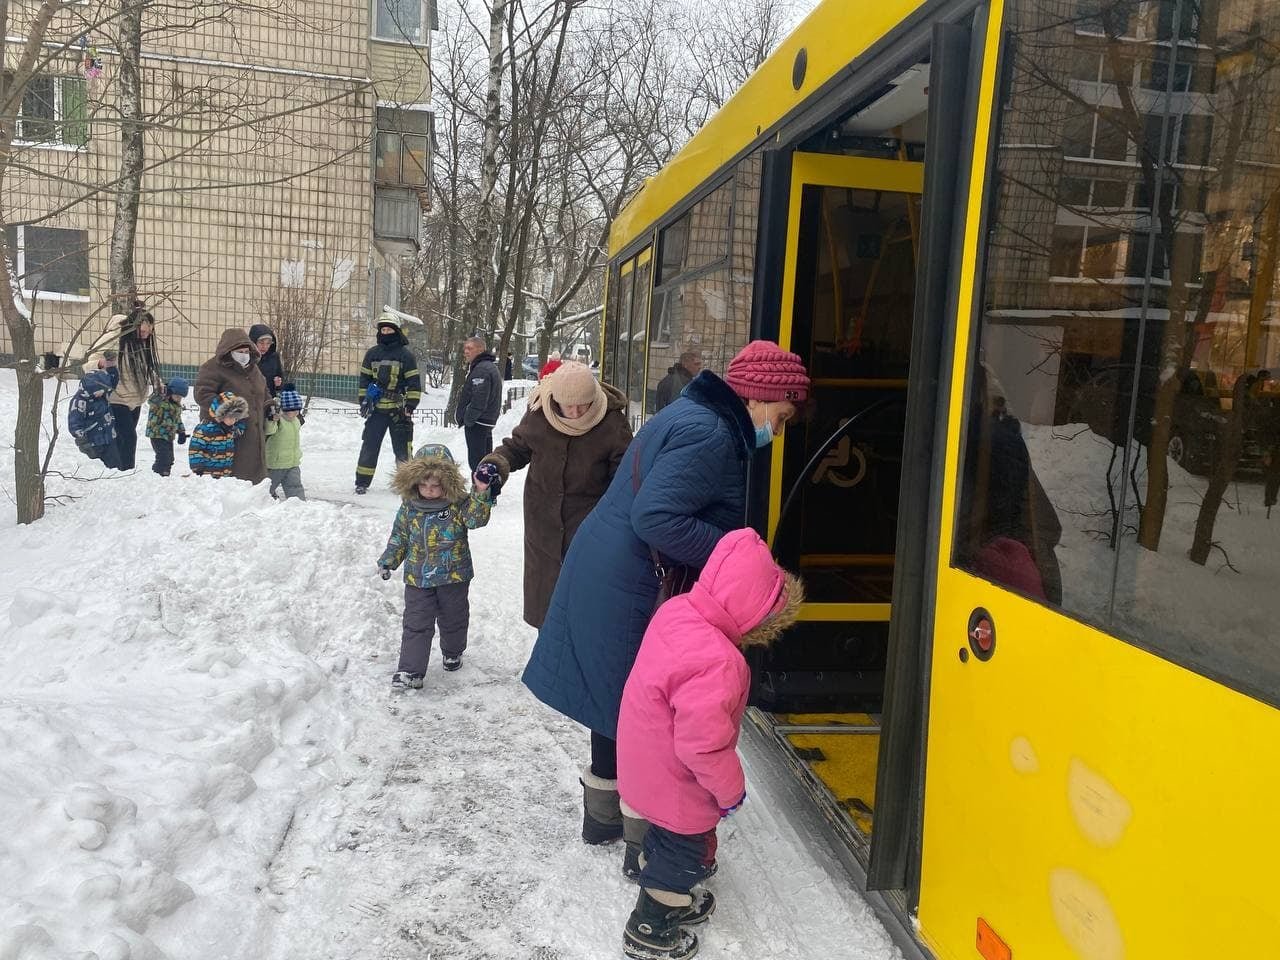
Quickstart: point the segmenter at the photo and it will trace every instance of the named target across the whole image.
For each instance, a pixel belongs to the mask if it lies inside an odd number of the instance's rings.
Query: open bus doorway
[[[859,108],[792,155],[786,277],[782,295],[781,341],[805,360],[813,385],[809,417],[789,428],[773,463],[768,524],[776,557],[805,578],[806,602],[799,625],[756,663],[753,719],[778,742],[792,767],[817,798],[848,845],[866,862],[873,829],[890,628],[917,276],[920,258],[924,156],[930,64],[920,62],[897,77],[877,99]]]

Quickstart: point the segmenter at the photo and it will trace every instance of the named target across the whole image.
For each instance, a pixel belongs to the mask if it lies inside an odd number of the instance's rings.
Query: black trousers
[[[402,625],[402,642],[398,670],[413,673],[426,673],[437,623],[440,629],[440,647],[444,655],[459,656],[466,650],[469,624],[469,582],[446,584],[432,588],[420,588],[405,584],[405,604]]]
[[[394,455],[397,462],[408,460],[413,436],[413,421],[396,411],[375,411],[366,419],[356,473],[356,486],[366,488],[372,483],[384,437],[390,431]]]
[[[604,779],[617,780],[617,741],[591,731],[591,773]]]
[[[153,471],[162,476],[169,476],[174,463],[174,456],[173,441],[154,438],[151,438],[150,442],[155,455],[155,460],[152,467]]]
[[[124,405],[110,404],[110,410],[114,417],[117,434],[116,446],[122,470],[132,470],[135,466],[137,429],[141,411],[141,406],[132,409]]]
[[[481,460],[493,450],[493,427],[477,425],[464,427],[464,434],[467,446],[470,470],[473,475]]]

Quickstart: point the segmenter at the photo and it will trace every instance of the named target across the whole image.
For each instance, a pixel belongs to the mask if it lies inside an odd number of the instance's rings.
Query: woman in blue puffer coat
[[[652,613],[659,588],[650,549],[655,550],[664,564],[681,564],[700,570],[723,535],[744,525],[746,482],[750,457],[757,448],[767,446],[806,399],[810,382],[800,358],[767,341],[754,341],[733,358],[723,379],[706,370],[688,384],[679,398],[654,416],[633,440],[605,494],[580,527],[569,548],[523,680],[540,700],[591,730],[592,763],[582,774],[584,793],[583,840],[589,843],[607,843],[626,835],[629,861],[636,857],[646,824],[620,810],[616,781],[616,730],[621,694]]]

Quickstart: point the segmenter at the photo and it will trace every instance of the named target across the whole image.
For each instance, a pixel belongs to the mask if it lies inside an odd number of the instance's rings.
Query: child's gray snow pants
[[[437,621],[440,628],[440,646],[443,654],[451,656],[461,655],[466,650],[469,621],[469,583],[447,584],[432,588],[420,588],[406,584],[401,650],[398,671],[413,673],[426,673]]]

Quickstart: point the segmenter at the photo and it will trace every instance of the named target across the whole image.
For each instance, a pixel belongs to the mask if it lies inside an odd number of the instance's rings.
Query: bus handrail
[[[800,473],[782,504],[774,531],[775,541],[777,530],[782,529],[784,521],[801,485],[811,473],[813,469],[834,443],[843,437],[866,416],[895,402],[902,403],[902,397],[896,395],[884,397],[861,410],[837,428],[827,440],[820,445]]]

